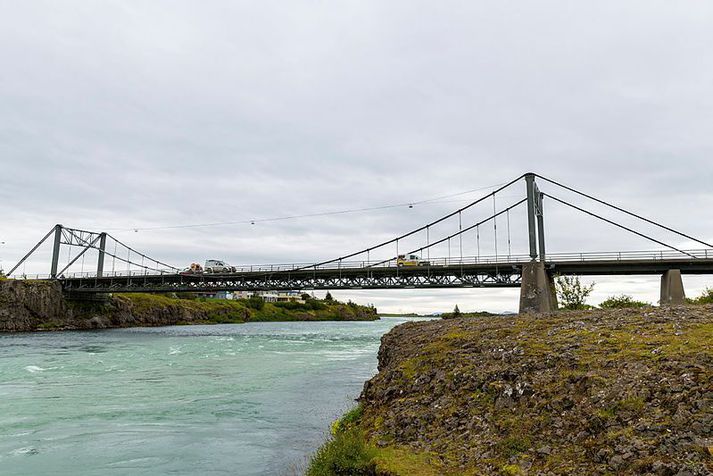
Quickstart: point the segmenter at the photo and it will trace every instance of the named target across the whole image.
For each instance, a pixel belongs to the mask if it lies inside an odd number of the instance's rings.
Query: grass
[[[378,453],[376,448],[368,443],[362,430],[358,427],[362,414],[362,407],[359,405],[348,412],[333,424],[331,438],[312,456],[307,472],[307,476],[361,475],[367,476],[376,475],[376,464],[374,460]]]
[[[129,302],[133,311],[138,314],[147,314],[164,311],[176,313],[186,312],[193,318],[182,322],[187,324],[196,323],[208,324],[215,323],[230,323],[310,320],[316,321],[337,320],[352,320],[368,318],[375,319],[379,317],[369,307],[343,304],[335,301],[331,302],[290,303],[273,303],[261,302],[258,307],[252,300],[235,300],[196,298],[186,295],[174,296],[159,294],[128,293],[115,295],[115,297]]]
[[[431,454],[423,452],[417,452],[407,448],[392,447],[380,448],[369,441],[360,425],[363,412],[363,406],[359,405],[349,411],[341,418],[333,423],[331,437],[311,458],[306,474],[310,476],[337,476],[341,475],[368,476],[382,475],[387,476],[439,476],[446,474],[438,467]]]

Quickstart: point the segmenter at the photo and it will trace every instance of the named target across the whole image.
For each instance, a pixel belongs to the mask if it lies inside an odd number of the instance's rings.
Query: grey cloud
[[[587,5],[563,1],[529,2],[212,2],[208,5],[185,1],[57,2],[32,0],[5,3],[0,25],[0,215],[1,266],[18,257],[53,224],[117,229],[251,219],[406,202],[501,183],[530,169],[574,185],[712,241],[713,225],[700,218],[713,206],[710,125],[713,120],[713,57],[708,53],[713,39],[713,6],[705,2],[615,1]],[[441,203],[402,209],[262,224],[140,232],[116,231],[120,238],[178,265],[212,256],[247,262],[311,261],[336,256],[413,228],[453,209],[461,203]],[[645,249],[652,245],[547,203],[547,231],[551,251]],[[427,308],[451,306],[448,292],[420,293]],[[523,217],[514,212],[512,248],[524,252]],[[506,308],[501,293],[483,291],[485,307]],[[376,293],[374,299],[396,309],[399,294]],[[655,235],[681,246],[690,244],[657,231]],[[624,289],[642,293],[639,283],[623,283]],[[507,247],[501,226],[499,250]],[[39,262],[29,268],[45,271]]]

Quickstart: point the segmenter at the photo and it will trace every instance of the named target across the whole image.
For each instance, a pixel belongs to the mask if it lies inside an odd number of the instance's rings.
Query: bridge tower
[[[536,183],[536,175],[528,172],[525,176],[527,195],[527,212],[530,262],[522,266],[521,288],[519,309],[521,313],[543,313],[552,312],[557,309],[557,303],[553,277],[546,268],[544,224],[543,201],[543,195],[539,190]]]

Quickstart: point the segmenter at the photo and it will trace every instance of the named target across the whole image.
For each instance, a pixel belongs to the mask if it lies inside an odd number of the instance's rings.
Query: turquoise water
[[[67,332],[0,335],[0,475],[299,475],[309,454],[323,442],[331,422],[353,404],[365,381],[375,373],[380,336],[405,318],[385,318],[375,322],[306,322],[123,329],[83,332]]]

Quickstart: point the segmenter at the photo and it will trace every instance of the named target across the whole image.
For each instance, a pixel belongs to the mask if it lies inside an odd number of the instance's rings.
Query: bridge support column
[[[106,242],[107,234],[103,232],[100,236],[99,252],[98,256],[97,271],[97,277],[102,277],[103,273],[105,257]]]
[[[547,272],[545,268],[545,264],[541,262],[532,262],[522,265],[522,272],[519,313],[543,313],[552,312],[557,309],[557,302],[553,279]]]
[[[664,306],[669,305],[679,305],[685,303],[685,293],[683,285],[681,273],[679,269],[671,269],[664,273],[661,278],[661,284],[660,305]]]
[[[59,263],[62,234],[62,225],[58,224],[54,228],[54,240],[52,257],[50,275],[53,280],[57,277],[58,263]]]

